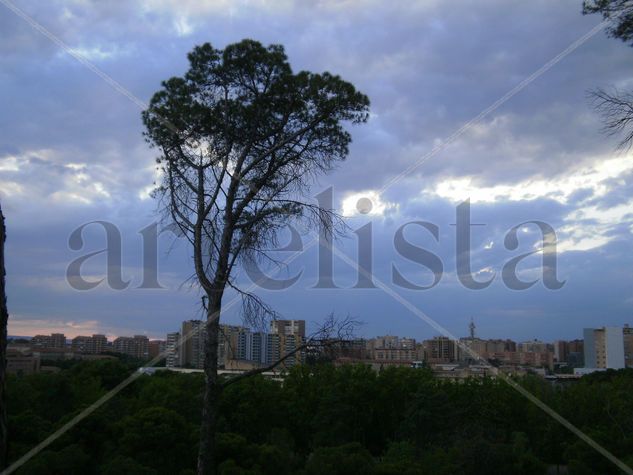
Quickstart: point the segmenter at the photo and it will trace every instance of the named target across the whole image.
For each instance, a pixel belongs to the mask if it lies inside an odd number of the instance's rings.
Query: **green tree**
[[[100,468],[99,473],[101,475],[157,475],[156,471],[140,464],[132,458],[118,455],[106,461]]]
[[[633,45],[633,3],[629,0],[583,0],[583,14],[600,14],[606,20],[612,20],[613,22],[607,29],[608,34],[613,37]]]
[[[359,443],[351,443],[340,446],[334,447],[322,447],[315,450],[309,458],[306,464],[306,473],[309,475],[364,475],[372,472],[374,468],[374,461],[370,453]]]
[[[154,94],[143,116],[148,141],[161,151],[158,160],[164,179],[155,192],[162,199],[170,218],[192,245],[195,274],[206,298],[205,387],[199,445],[198,472],[202,474],[215,472],[215,437],[221,384],[217,374],[219,327],[223,296],[227,287],[237,290],[243,297],[249,316],[255,318],[271,311],[259,298],[240,289],[231,277],[234,265],[239,262],[247,263],[267,257],[267,249],[276,242],[278,232],[292,220],[304,218],[331,228],[332,212],[306,202],[306,195],[313,178],[330,170],[347,156],[351,136],[343,127],[342,122],[360,123],[367,121],[369,100],[349,83],[330,73],[316,74],[304,71],[294,74],[281,45],[265,47],[256,41],[244,40],[218,51],[208,43],[197,47],[189,55],[189,69],[183,77],[175,77],[163,82],[161,90]]]
[[[194,427],[176,412],[167,409],[156,407],[144,408],[134,415],[125,417],[117,424],[118,444],[118,449],[121,454],[131,457],[143,466],[154,469],[160,474],[173,474],[189,466],[195,455],[195,446]]]
[[[55,475],[59,474],[72,475],[85,475],[95,473],[95,468],[88,454],[87,455],[79,444],[71,444],[58,451],[50,450],[46,450],[30,461],[20,470],[20,474],[27,475]]]

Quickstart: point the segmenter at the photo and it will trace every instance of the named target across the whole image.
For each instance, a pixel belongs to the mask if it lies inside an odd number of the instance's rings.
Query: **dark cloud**
[[[413,172],[383,193],[387,215],[374,218],[374,266],[378,278],[390,282],[392,261],[414,278],[426,279],[430,276],[396,255],[392,243],[395,229],[411,220],[428,220],[440,226],[440,244],[420,234],[417,242],[443,257],[446,274],[438,287],[426,292],[400,291],[453,332],[464,333],[471,314],[476,316],[482,336],[525,338],[578,337],[582,326],[622,323],[630,313],[633,302],[624,298],[631,286],[629,247],[633,217],[628,213],[633,167],[613,152],[615,141],[600,135],[600,121],[585,98],[592,87],[630,86],[632,50],[600,32]],[[349,159],[333,174],[320,180],[314,191],[334,185],[338,204],[352,193],[378,189],[596,25],[598,17],[582,17],[580,2],[424,2],[404,5],[396,2],[273,2],[237,8],[230,2],[206,4],[160,0],[148,2],[20,2],[19,7],[145,102],[165,78],[185,72],[187,51],[206,40],[219,47],[246,37],[285,45],[294,69],[329,70],[353,82],[373,100],[370,123],[352,130],[354,141]],[[191,274],[188,249],[183,242],[167,257],[168,242],[163,242],[161,273],[169,289],[75,292],[64,281],[65,267],[78,254],[68,249],[67,240],[73,229],[86,222],[107,219],[122,229],[124,274],[137,283],[142,276],[139,230],[156,218],[156,204],[146,197],[155,177],[152,151],[143,140],[139,108],[3,6],[0,10],[0,131],[0,195],[9,225],[9,284],[11,309],[17,321],[72,323],[78,331],[90,328],[116,333],[147,332],[155,337],[178,326],[181,319],[196,316],[199,298],[196,289],[179,288]],[[365,334],[392,332],[422,337],[433,332],[379,290],[350,290],[357,272],[338,260],[335,267],[341,290],[313,290],[317,262],[314,248],[292,264],[288,272],[304,269],[304,278],[286,293],[261,292],[284,315],[315,321],[330,311],[352,314],[366,321]],[[532,248],[539,236],[528,232],[517,251],[505,250],[502,239],[509,228],[527,220],[543,220],[556,228],[561,242],[560,273],[569,283],[557,293],[538,285],[526,292],[510,292],[500,283],[498,275],[506,259]],[[454,237],[455,205],[472,194],[473,221],[487,224],[473,231],[473,269],[497,273],[497,280],[485,291],[471,292],[460,286],[455,275]],[[348,255],[356,257],[354,234],[339,244]],[[91,250],[103,244],[96,228],[85,242]],[[96,259],[86,270],[96,275],[102,274],[104,263]],[[524,272],[538,266],[538,255],[526,261]],[[239,312],[234,306],[225,317],[238,322]],[[355,228],[366,222],[356,217],[349,222]],[[451,183],[458,187],[450,194],[442,193]],[[599,167],[611,163],[615,173]]]

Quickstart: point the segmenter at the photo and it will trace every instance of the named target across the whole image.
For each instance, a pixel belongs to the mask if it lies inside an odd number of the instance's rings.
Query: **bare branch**
[[[610,136],[624,134],[624,138],[619,143],[618,148],[628,150],[633,144],[633,94],[615,89],[610,93],[602,89],[596,89],[588,94],[594,108],[599,112],[603,119],[604,123],[603,132]]]
[[[303,351],[312,348],[326,348],[341,344],[353,338],[354,332],[358,322],[348,316],[340,320],[336,319],[333,314],[330,314],[323,323],[320,328],[301,344],[271,364],[258,368],[253,369],[232,377],[223,381],[222,386],[226,387],[249,377],[266,372],[272,371],[281,364]]]

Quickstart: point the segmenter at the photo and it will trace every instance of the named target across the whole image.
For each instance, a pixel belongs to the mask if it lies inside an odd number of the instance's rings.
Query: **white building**
[[[584,350],[585,368],[620,369],[625,368],[624,347],[624,340],[623,329],[619,327],[605,327],[598,329],[585,328],[583,332],[584,340]]]

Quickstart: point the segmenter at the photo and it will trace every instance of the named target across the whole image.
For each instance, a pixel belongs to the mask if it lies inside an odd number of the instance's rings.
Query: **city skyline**
[[[476,323],[472,318],[466,330],[463,334],[457,334],[456,339],[461,340],[471,338],[487,341],[500,341],[507,340],[515,342],[519,344],[535,342],[541,342],[551,344],[560,341],[569,341],[582,340],[585,336],[585,330],[589,329],[614,328],[613,326],[603,325],[597,325],[594,327],[587,327],[581,328],[578,336],[574,338],[556,338],[548,340],[536,338],[518,339],[506,336],[496,337],[481,335],[477,329]],[[113,341],[119,338],[128,338],[132,335],[111,335],[94,333],[89,336],[85,331],[83,334],[69,335],[63,333],[53,332],[49,333],[44,332],[32,335],[8,335],[8,339],[16,339],[23,338],[32,339],[38,337],[52,337],[60,335],[64,336],[67,344],[76,338],[96,336],[105,337],[108,342]],[[440,337],[444,337],[449,338],[439,333],[433,334],[427,337],[416,337],[415,335],[390,333],[389,332],[380,334],[366,335],[354,334],[351,339],[359,339],[367,340],[371,339],[392,337],[408,339],[409,338],[419,341]],[[260,328],[252,328],[243,322],[239,323],[224,322],[222,325],[227,327],[244,328],[254,332],[264,332],[268,331]],[[162,336],[136,335],[144,337],[151,341],[168,341],[171,334],[180,333],[180,329],[166,333]],[[304,322],[305,328],[309,328],[308,324],[305,320],[297,319],[280,319],[278,320],[269,322],[269,329],[273,322],[297,321]],[[625,322],[615,328],[631,328],[629,323]],[[201,324],[202,320],[194,319],[192,320],[183,320],[181,324],[188,322],[197,322]],[[310,336],[310,332],[304,330],[302,334]]]
[[[306,322],[302,320],[278,320],[271,321],[268,329],[219,324],[218,366],[224,370],[243,372],[278,364],[287,369],[298,363],[305,364],[309,357],[312,362],[324,357],[335,364],[366,364],[377,370],[390,365],[415,367],[428,366],[440,377],[466,378],[475,375],[482,376],[481,367],[502,368],[511,374],[515,369],[541,371],[541,375],[556,378],[573,370],[575,378],[599,370],[633,368],[633,327],[627,324],[621,327],[583,328],[583,339],[546,341],[534,340],[517,342],[511,339],[491,339],[478,336],[474,319],[470,322],[468,336],[453,339],[443,335],[421,340],[407,336],[385,335],[361,339],[348,334],[344,339],[306,335]],[[9,343],[11,371],[39,371],[40,359],[55,360],[80,359],[86,356],[112,358],[112,354],[124,354],[149,363],[150,368],[163,358],[168,369],[181,368],[203,371],[204,365],[204,342],[207,337],[207,328],[202,320],[184,320],[179,331],[168,333],[163,340],[151,340],[142,335],[116,337],[111,343],[104,335],[77,336],[69,340],[63,334],[37,335],[27,340],[14,339]]]

